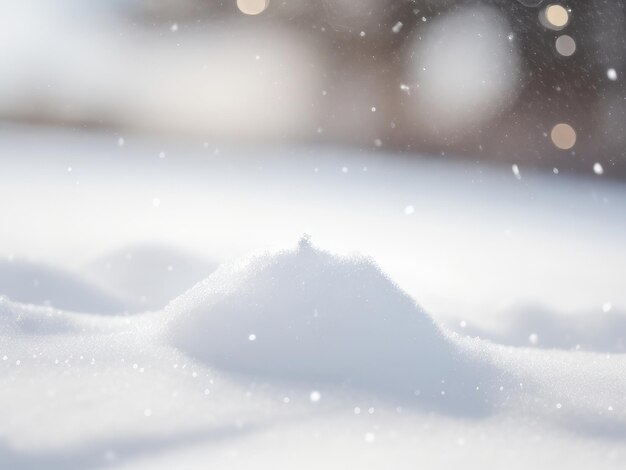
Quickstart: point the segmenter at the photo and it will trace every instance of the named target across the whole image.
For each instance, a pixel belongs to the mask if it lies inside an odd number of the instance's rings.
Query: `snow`
[[[626,357],[623,351],[626,307],[621,273],[624,265],[624,189],[606,178],[572,178],[563,165],[558,177],[523,166],[523,181],[516,181],[509,166],[493,169],[430,158],[411,161],[374,149],[375,155],[332,148],[234,150],[222,145],[218,156],[203,149],[203,140],[188,144],[129,136],[123,150],[115,148],[116,134],[87,134],[89,138],[38,131],[38,139],[14,129],[0,140],[1,246],[15,255],[2,264],[0,311],[0,468],[21,469],[119,468],[412,468],[622,468],[626,451]],[[7,164],[5,155],[21,154],[26,165]],[[155,194],[164,201],[157,212],[149,204]],[[24,278],[14,266],[27,266]],[[165,148],[167,159],[155,158]]]
[[[470,468],[505,464],[511,468],[552,468],[557,464],[572,468],[620,468],[625,447],[622,440],[626,427],[626,358],[589,353],[530,350],[465,339],[443,330],[367,258],[344,258],[318,249],[305,240],[297,247],[261,253],[219,268],[214,274],[169,304],[163,311],[128,317],[75,314],[0,300],[2,372],[0,376],[0,463],[7,468],[67,468],[101,466],[116,468],[270,468],[298,464],[303,468],[344,468],[348,461],[366,468],[456,467],[462,463]],[[260,333],[253,345],[246,342],[251,323]]]
[[[218,267],[216,262],[201,256],[163,244],[145,243],[128,245],[118,248],[85,263],[78,271],[93,283],[122,298],[127,299],[127,309],[132,312],[147,310],[157,310],[163,307],[170,301],[213,272]]]
[[[461,412],[474,413],[483,411],[483,397],[469,392],[491,372],[483,364],[465,361],[455,345],[448,341],[429,316],[401,291],[369,259],[337,257],[313,247],[304,237],[297,248],[264,255],[220,267],[216,273],[168,305],[164,312],[168,322],[165,340],[195,358],[223,369],[272,378],[291,379],[298,378],[316,383],[345,383],[409,398],[419,389],[421,401],[435,401],[430,405],[436,408],[454,408]],[[437,399],[443,381],[448,399],[444,403]],[[250,341],[249,331],[254,331],[256,341]]]
[[[16,301],[34,304],[44,304],[66,310],[96,313],[122,313],[129,307],[128,303],[123,297],[97,285],[83,279],[80,273],[75,273],[38,263],[12,257],[8,259],[0,259],[0,282],[1,290],[0,295],[5,295]]]
[[[518,307],[505,315],[499,316],[497,326],[489,323],[469,325],[462,329],[457,329],[452,321],[449,325],[461,334],[489,339],[498,343],[520,346],[531,345],[545,348],[572,349],[578,349],[601,352],[614,352],[621,353],[626,352],[626,311],[612,311],[610,304],[604,304],[600,307],[593,311],[564,314],[550,311],[540,307],[527,305]]]

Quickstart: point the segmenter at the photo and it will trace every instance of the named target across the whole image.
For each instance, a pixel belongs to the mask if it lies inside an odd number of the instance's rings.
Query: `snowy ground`
[[[3,252],[0,275],[0,399],[0,468],[344,468],[350,464],[366,468],[500,468],[622,468],[626,457],[626,359],[624,355],[626,236],[626,189],[601,177],[585,180],[567,176],[567,170],[545,174],[528,172],[520,161],[521,180],[509,170],[433,159],[416,159],[323,147],[257,149],[119,135],[4,127],[0,135],[0,247]]]

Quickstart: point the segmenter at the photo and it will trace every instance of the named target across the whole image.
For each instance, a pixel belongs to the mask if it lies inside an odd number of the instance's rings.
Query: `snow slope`
[[[559,313],[535,306],[520,306],[513,310],[503,313],[491,321],[475,323],[459,320],[449,322],[452,329],[462,335],[477,336],[502,344],[531,347],[582,350],[601,352],[618,353],[626,353],[626,313],[612,308],[610,304],[606,304],[601,308],[591,312]]]
[[[103,313],[122,313],[126,311],[130,303],[118,296],[84,279],[78,275],[59,269],[41,264],[17,259],[0,259],[0,295],[4,295],[15,301],[36,304],[46,304],[61,309],[80,312]]]
[[[88,278],[125,298],[132,299],[134,311],[161,309],[172,299],[185,292],[191,286],[205,278],[217,268],[217,263],[197,255],[164,245],[143,243],[127,246],[103,255],[88,263],[80,270]]]

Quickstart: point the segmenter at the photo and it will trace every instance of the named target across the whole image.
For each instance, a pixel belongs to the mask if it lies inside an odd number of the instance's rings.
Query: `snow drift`
[[[183,293],[192,286],[212,273],[217,267],[217,263],[194,254],[164,245],[154,244],[136,244],[121,248],[105,255],[87,264],[83,270],[87,277],[119,296],[130,300],[130,309],[134,312],[161,309],[170,301]]]
[[[498,317],[497,325],[482,326],[474,325],[469,325],[459,328],[460,321],[452,322],[451,325],[459,334],[479,337],[501,344],[517,346],[529,346],[550,349],[571,349],[601,352],[622,353],[626,352],[626,313],[621,311],[596,311],[565,314],[551,311],[542,307],[526,306],[506,313]]]
[[[79,331],[77,325],[71,321],[72,314],[50,307],[31,305],[25,305],[12,302],[5,297],[0,295],[0,335],[14,336],[23,335],[37,335],[58,334]]]
[[[5,295],[15,302],[50,305],[60,309],[80,312],[97,313],[122,313],[127,310],[127,303],[115,295],[68,272],[55,268],[22,260],[0,260],[0,295]]]
[[[418,401],[473,412],[484,409],[485,395],[476,392],[486,381],[487,367],[477,361],[464,361],[456,347],[421,308],[385,276],[371,260],[360,257],[342,258],[317,249],[304,238],[296,249],[259,255],[240,263],[223,266],[213,275],[170,304],[165,310],[169,321],[165,334],[170,343],[209,364],[232,371],[269,377],[319,382],[332,382],[414,397]]]

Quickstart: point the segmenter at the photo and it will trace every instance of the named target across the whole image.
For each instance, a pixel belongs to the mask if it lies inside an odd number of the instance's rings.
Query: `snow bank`
[[[22,260],[4,259],[0,261],[0,295],[5,295],[14,301],[26,303],[50,305],[60,309],[80,312],[97,313],[121,313],[127,310],[127,304],[119,298],[71,273],[51,267]]]
[[[78,330],[68,316],[68,314],[55,308],[30,305],[23,305],[10,302],[6,297],[0,295],[0,335],[14,336],[17,335],[40,335],[61,333],[65,333]]]
[[[483,409],[485,396],[475,390],[487,381],[488,367],[475,361],[463,360],[454,342],[448,339],[427,314],[381,272],[371,260],[360,257],[341,258],[315,248],[304,238],[296,249],[258,255],[239,263],[223,266],[213,275],[170,304],[165,308],[169,323],[165,334],[168,341],[180,349],[210,364],[227,370],[269,377],[320,382],[332,382],[369,388],[378,391],[415,397],[417,401],[473,412]]]
[[[450,325],[460,334],[480,337],[501,344],[517,346],[525,346],[552,349],[579,349],[588,351],[622,353],[626,352],[626,313],[619,311],[606,311],[584,312],[571,314],[563,314],[536,307],[523,307],[499,316],[497,325],[466,325],[465,321],[462,328],[458,326],[463,322],[455,322]]]
[[[83,272],[97,283],[120,296],[130,299],[133,304],[129,307],[133,311],[154,310],[163,308],[167,303],[213,272],[217,267],[217,263],[199,256],[171,247],[153,244],[137,244],[121,248],[105,255],[91,262],[84,267]]]

